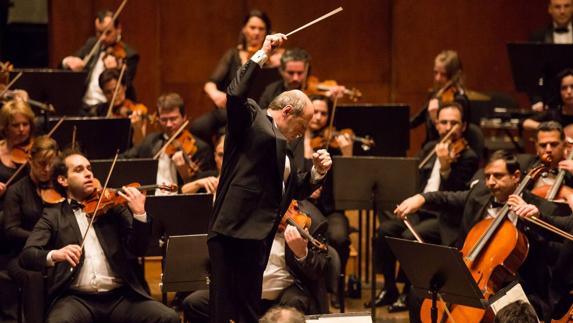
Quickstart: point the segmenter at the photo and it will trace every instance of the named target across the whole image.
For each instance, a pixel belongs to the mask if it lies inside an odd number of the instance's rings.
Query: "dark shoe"
[[[407,303],[407,295],[406,293],[402,293],[395,302],[388,306],[388,312],[391,313],[401,312],[406,311],[408,310]]]
[[[376,307],[388,305],[394,303],[398,298],[398,292],[396,291],[383,290],[376,296],[375,301],[375,305]],[[368,302],[363,305],[366,307],[371,307],[371,304],[372,303]]]
[[[330,306],[336,309],[340,309],[340,305],[337,296],[338,295],[332,294],[330,296]]]

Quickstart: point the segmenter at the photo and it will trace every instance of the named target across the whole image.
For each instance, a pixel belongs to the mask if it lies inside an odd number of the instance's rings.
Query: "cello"
[[[482,292],[485,299],[487,299],[500,289],[504,284],[515,277],[519,268],[527,257],[529,246],[526,236],[515,227],[508,218],[510,206],[506,203],[497,214],[496,218],[486,218],[475,224],[466,237],[462,250],[464,261],[473,278]],[[492,313],[483,309],[459,305],[437,302],[438,311],[437,322],[477,322],[491,318]],[[542,165],[532,169],[523,179],[512,194],[520,195],[532,179],[540,175],[546,166]],[[431,322],[431,300],[425,299],[421,307],[420,316],[422,322]]]

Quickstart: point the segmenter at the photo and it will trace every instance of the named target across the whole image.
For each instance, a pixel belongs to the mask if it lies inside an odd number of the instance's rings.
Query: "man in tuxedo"
[[[247,90],[264,63],[287,37],[281,34],[266,36],[263,47],[241,68],[227,90],[227,108],[228,118],[223,165],[209,232],[208,245],[212,274],[210,286],[210,316],[212,322],[257,322],[260,314],[262,278],[274,236],[281,218],[293,198],[304,199],[317,188],[332,164],[329,154],[324,149],[313,154],[313,166],[310,172],[298,172],[294,164],[292,155],[287,148],[287,142],[303,136],[314,111],[312,104],[306,95],[298,90],[284,92],[271,102],[267,110],[261,110],[255,102],[246,98]]]
[[[180,322],[177,313],[151,298],[138,279],[134,266],[137,257],[145,254],[151,233],[150,217],[145,211],[145,196],[135,188],[125,187],[118,194],[127,200],[127,206],[117,206],[98,216],[91,227],[89,226],[90,216],[83,209],[81,203],[87,200],[97,190],[90,163],[84,156],[76,152],[68,152],[54,165],[53,176],[55,187],[67,200],[45,209],[42,217],[32,231],[21,254],[20,263],[24,269],[46,272],[48,277],[46,281],[49,308],[46,322],[134,322],[138,321],[155,322]]]
[[[126,64],[126,80],[127,90],[126,94],[129,99],[137,101],[135,90],[133,84],[139,60],[139,55],[136,50],[122,41],[122,28],[119,18],[112,22],[113,12],[109,10],[98,11],[94,22],[96,32],[96,36],[88,39],[82,48],[72,55],[65,57],[62,61],[62,66],[73,71],[80,71],[84,70],[88,71],[88,78],[86,82],[86,91],[83,99],[84,105],[83,109],[88,109],[100,103],[105,103],[106,99],[104,94],[98,83],[99,76],[106,69],[117,68],[121,68],[122,64]],[[90,52],[98,40],[101,39],[101,46],[89,60],[86,62],[82,61]]]

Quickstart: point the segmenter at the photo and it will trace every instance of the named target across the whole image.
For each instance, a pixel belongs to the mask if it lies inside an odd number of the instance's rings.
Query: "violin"
[[[283,232],[286,228],[287,224],[295,227],[301,235],[304,238],[310,242],[316,248],[323,251],[328,251],[328,246],[324,243],[316,239],[306,231],[310,228],[312,222],[311,217],[307,214],[301,211],[297,200],[292,200],[286,212],[283,216],[280,223],[278,228],[279,232]]]
[[[314,76],[309,76],[306,80],[306,87],[304,92],[308,95],[318,94],[319,95],[325,95],[325,93],[331,90],[335,87],[340,85],[334,80],[327,80],[320,82],[318,78]],[[347,96],[351,101],[356,102],[362,97],[361,91],[355,88],[350,89],[345,89],[343,94]]]
[[[341,129],[339,130],[333,129],[332,134],[327,127],[321,131],[321,133],[310,140],[310,144],[314,151],[315,150],[325,148],[328,142],[330,148],[339,149],[339,145],[337,141],[331,139],[339,135],[347,135],[354,142],[360,143],[363,150],[366,151],[370,150],[371,148],[375,146],[375,141],[369,136],[359,137],[361,136],[356,136],[353,130],[349,128]]]
[[[567,196],[573,195],[573,188],[563,184],[564,179],[567,171],[563,169],[560,169],[555,179],[555,182],[551,185],[544,185],[536,187],[531,191],[535,195],[541,197],[549,201],[560,202],[565,201]],[[544,155],[542,160],[546,165],[551,164],[552,158],[548,155]],[[566,159],[569,160],[573,159],[573,149],[571,149]]]
[[[11,160],[16,164],[25,164],[27,161],[33,144],[33,140],[31,138],[27,143],[15,146],[11,148],[10,154]]]
[[[464,151],[469,145],[467,141],[463,138],[459,138],[454,141],[451,141],[450,138],[458,127],[461,125],[457,124],[450,129],[450,130],[439,143],[450,143],[449,150],[450,148],[450,153],[454,160],[458,158],[462,151]],[[436,153],[434,148],[420,163],[418,166],[418,169],[422,169]]]
[[[442,103],[446,103],[453,102],[456,96],[457,95],[463,93],[463,89],[460,83],[461,76],[461,72],[458,72],[435,93],[432,98],[437,99]]]
[[[467,235],[462,250],[464,261],[473,278],[486,299],[493,295],[507,282],[515,279],[518,270],[527,257],[529,245],[526,236],[513,225],[507,218],[511,207],[506,203],[494,218],[487,218],[474,225]],[[446,322],[449,318],[456,322],[479,322],[489,315],[484,309],[476,308],[460,305],[438,302],[437,322]],[[520,195],[530,182],[536,178],[545,170],[545,166],[541,165],[531,170],[521,181],[513,194]],[[425,299],[422,305],[420,314],[422,322],[431,322],[431,300]]]
[[[56,190],[52,187],[48,187],[44,188],[40,188],[39,190],[39,194],[43,202],[49,205],[51,205],[59,203],[65,200],[65,198]]]
[[[195,154],[198,150],[195,139],[188,130],[184,130],[187,125],[189,124],[189,120],[186,120],[169,139],[159,151],[155,155],[152,159],[158,159],[162,152],[163,152],[171,158],[176,152],[181,151],[183,152],[183,157],[188,167],[190,178],[200,170],[200,165],[192,160],[191,156]]]
[[[105,214],[110,208],[127,203],[128,202],[117,193],[124,191],[121,189],[106,188],[105,190],[101,190],[101,185],[97,179],[95,179],[97,189],[87,198],[82,203],[85,213],[93,217],[96,210],[100,196],[102,196],[100,205],[96,215]],[[177,192],[178,188],[177,184],[165,185],[167,184],[157,185],[145,185],[143,186],[138,183],[131,183],[125,186],[134,187],[141,191],[147,191],[159,189],[171,192]]]

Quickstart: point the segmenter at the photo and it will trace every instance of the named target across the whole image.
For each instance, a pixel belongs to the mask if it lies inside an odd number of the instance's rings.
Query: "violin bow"
[[[106,190],[117,160],[118,158],[119,153],[119,149],[118,148],[115,155],[112,163],[108,172],[106,180],[100,195],[94,212],[89,222],[88,221],[88,226],[82,238],[80,248],[83,249],[85,242],[85,240],[89,231],[90,227],[94,226],[93,225],[94,219],[95,219],[100,208],[100,205],[104,195],[105,190]]]
[[[333,131],[334,129],[333,124],[337,106],[338,97],[336,96],[335,95],[333,102],[332,113],[331,111],[328,129],[328,136],[325,149],[329,150],[328,149],[328,147],[329,147],[333,137]]]
[[[82,59],[84,66],[90,61],[94,54],[98,51],[101,46],[102,39],[101,34],[100,36],[88,54]],[[123,1],[118,8],[114,13],[110,24],[103,29],[102,35],[112,26],[113,26],[117,18],[123,9],[126,4],[128,0],[123,0]]]
[[[0,93],[0,98],[2,98],[16,82],[23,74],[23,73],[21,70],[9,83]]]
[[[72,136],[71,149],[74,150],[75,150],[76,143],[77,127],[75,124],[73,127]]]
[[[6,187],[10,185],[21,172],[28,163],[27,159],[23,164],[21,164],[11,177],[8,179],[6,183],[5,182]],[[61,124],[64,121],[65,117],[61,117],[58,121],[53,127],[47,135],[50,138],[53,134]]]
[[[443,143],[447,141],[452,136],[455,131],[460,125],[459,124],[455,124],[446,135],[439,143]],[[433,149],[422,161],[418,166],[418,169],[422,169],[436,152],[435,153],[435,149]]]
[[[186,120],[177,130],[167,141],[155,155],[152,159],[157,160],[161,154],[169,144],[175,140],[178,135],[183,131],[185,127],[189,124],[189,120]]]
[[[116,84],[112,98],[110,101],[106,115],[107,118],[110,118],[112,115],[112,109],[118,94],[119,89],[122,84],[123,77],[126,69],[126,64],[123,64],[121,68],[119,77]]]
[[[344,9],[341,7],[339,7],[322,16],[318,18],[317,18],[310,22],[286,34],[287,37],[296,33],[316,23],[338,13]]]

